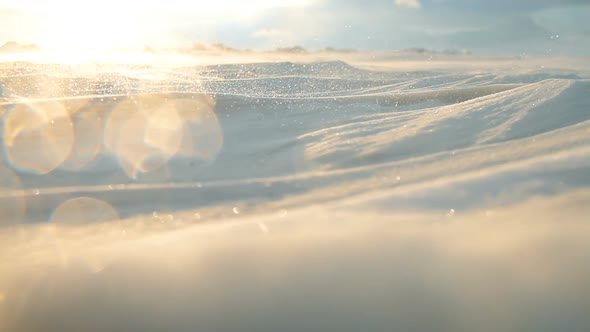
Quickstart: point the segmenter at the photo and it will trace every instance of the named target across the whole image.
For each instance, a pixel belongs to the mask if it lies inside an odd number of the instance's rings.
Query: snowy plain
[[[57,63],[54,59],[17,61],[6,56],[0,64],[0,114],[2,118],[0,176],[0,331],[590,331],[590,259],[590,58],[501,57],[408,50],[404,52],[212,53],[171,58],[143,54],[131,64],[108,62]]]

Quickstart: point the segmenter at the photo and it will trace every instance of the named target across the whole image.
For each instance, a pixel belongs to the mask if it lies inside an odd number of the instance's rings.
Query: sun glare
[[[98,2],[59,0],[49,2],[32,0],[9,0],[4,5],[18,10],[27,17],[19,22],[18,30],[23,35],[32,36],[33,41],[46,49],[74,49],[93,50],[136,48],[152,42],[166,46],[175,46],[192,42],[196,40],[181,40],[187,36],[178,36],[178,30],[187,25],[195,25],[195,34],[206,35],[212,26],[247,20],[255,20],[258,14],[275,7],[302,6],[312,0],[289,0],[278,2],[271,0],[244,1],[240,0],[189,1],[177,0],[149,0],[142,2],[114,0],[105,0]]]

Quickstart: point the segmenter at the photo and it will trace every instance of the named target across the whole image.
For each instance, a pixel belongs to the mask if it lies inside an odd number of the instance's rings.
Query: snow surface
[[[590,85],[589,58],[498,58],[469,55],[364,54],[357,52],[314,55],[272,54],[257,58],[230,55],[215,63],[215,56],[187,62],[127,64],[0,62],[0,114],[2,121],[0,176],[0,331],[590,331],[590,259]]]

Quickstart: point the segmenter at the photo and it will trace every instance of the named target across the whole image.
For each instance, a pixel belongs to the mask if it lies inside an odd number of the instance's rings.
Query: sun
[[[200,32],[215,31],[217,26],[238,21],[256,20],[257,15],[274,7],[303,6],[313,0],[285,0],[280,2],[272,0],[200,0],[195,1],[175,0],[147,0],[142,2],[121,0],[83,1],[59,0],[48,1],[36,0],[5,0],[8,6],[27,14],[27,19],[18,22],[14,30],[22,33],[45,48],[97,50],[131,48],[136,48],[154,42],[170,46],[187,41],[177,34],[179,30],[189,28]]]
[[[47,18],[45,24],[46,28],[43,32],[41,39],[41,43],[47,48],[56,49],[76,49],[99,50],[114,48],[136,47],[149,32],[142,28],[133,15],[123,15],[123,12],[109,13],[108,14],[101,10],[95,10],[92,16],[88,16],[77,12],[64,12]]]

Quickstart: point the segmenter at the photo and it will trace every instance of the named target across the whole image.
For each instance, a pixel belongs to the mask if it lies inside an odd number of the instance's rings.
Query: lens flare
[[[207,95],[200,95],[190,99],[183,99],[175,101],[175,106],[178,112],[184,120],[184,132],[182,145],[179,151],[179,155],[200,158],[206,160],[214,160],[223,146],[223,133],[217,117],[214,110],[216,104],[214,99]]]
[[[59,168],[71,171],[78,171],[82,169],[92,162],[100,151],[102,144],[102,119],[99,113],[99,108],[92,104],[75,107],[68,107],[70,111],[74,127],[75,141],[70,156],[64,162]]]
[[[51,217],[50,222],[56,225],[65,226],[102,223],[119,220],[118,212],[108,203],[91,197],[78,197],[65,202],[55,209]]]
[[[155,170],[163,166],[175,155],[179,148],[182,140],[182,122],[176,110],[168,105],[167,100],[154,95],[140,97],[139,99],[133,98],[128,102],[123,103],[113,111],[106,130],[115,132],[105,133],[106,145],[117,155],[120,165],[127,175],[136,179],[139,173],[147,173]],[[136,106],[129,110],[130,102]]]
[[[4,118],[3,142],[7,158],[15,169],[36,174],[47,174],[61,165],[69,156],[75,141],[74,129],[68,112],[62,103],[50,101],[49,102],[27,103],[18,103]]]
[[[121,128],[139,109],[139,102],[137,97],[130,96],[117,103],[111,111],[105,124],[103,135],[104,143],[105,148],[112,153],[116,153],[118,142],[119,133],[121,132]]]
[[[215,104],[212,98],[205,96],[182,96],[171,94],[154,94],[128,97],[117,105],[111,112],[104,131],[104,144],[107,149],[116,156],[121,167],[129,177],[136,178],[141,174],[154,171],[164,166],[175,156],[191,156],[210,160],[215,158],[223,144],[222,131],[213,109]]]

